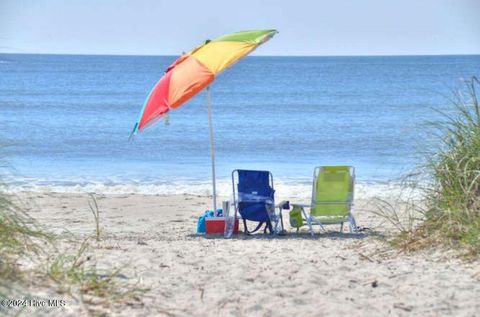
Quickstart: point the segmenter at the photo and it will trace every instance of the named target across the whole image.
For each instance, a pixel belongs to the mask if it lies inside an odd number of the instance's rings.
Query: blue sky
[[[480,0],[333,0],[327,1],[285,0],[247,0],[237,1],[205,0],[201,1],[125,0],[85,0],[81,1],[43,0],[0,0],[0,52],[19,53],[169,55],[178,55],[206,39],[232,32],[251,29],[276,28],[280,32],[274,39],[254,53],[258,55],[417,55],[440,54],[480,54]]]

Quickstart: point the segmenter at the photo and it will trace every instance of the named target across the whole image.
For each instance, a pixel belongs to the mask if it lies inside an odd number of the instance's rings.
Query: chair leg
[[[312,237],[314,236],[314,233],[312,224],[312,220],[310,216],[307,216],[306,212],[305,211],[302,206],[302,212],[304,216],[307,221],[307,224],[309,228],[309,231]]]
[[[310,233],[313,238],[314,235],[314,229],[313,231],[312,221],[310,217],[309,218],[308,216],[307,221],[309,227]]]
[[[284,233],[285,227],[284,229],[283,219],[282,208],[279,208],[280,226],[281,224],[281,232]]]
[[[247,224],[245,219],[243,219],[244,229],[244,233],[245,235],[249,235],[249,230],[248,232]]]
[[[348,218],[350,230],[350,233],[357,233],[358,231],[358,230],[355,219],[352,214],[349,214]]]
[[[343,227],[344,223],[343,222],[341,223],[340,232],[343,232]]]
[[[317,223],[318,223],[321,229],[322,230],[324,231],[322,232],[327,232],[325,228],[321,222],[321,221],[317,219]]]
[[[264,231],[264,234],[267,233],[268,230],[272,236],[275,233],[271,222],[269,219],[266,223]]]

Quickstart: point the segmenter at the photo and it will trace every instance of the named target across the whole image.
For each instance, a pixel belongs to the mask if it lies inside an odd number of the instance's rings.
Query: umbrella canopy
[[[156,84],[149,94],[132,132],[132,136],[154,123],[172,109],[179,107],[210,84],[218,74],[248,54],[274,36],[278,32],[275,30],[254,30],[228,34],[212,40],[207,40],[201,45],[182,55],[168,67],[164,75]],[[211,104],[210,91],[208,90],[207,98],[211,155],[212,175],[213,210],[216,214],[216,192],[214,142],[211,111]]]
[[[132,132],[132,136],[144,129],[166,114],[169,110],[178,108],[183,104],[210,84],[218,74],[254,50],[259,46],[274,36],[278,32],[275,30],[255,30],[229,34],[217,38],[213,40],[207,40],[203,44],[184,54],[171,64],[167,69],[164,75],[157,83],[151,91],[145,103]]]

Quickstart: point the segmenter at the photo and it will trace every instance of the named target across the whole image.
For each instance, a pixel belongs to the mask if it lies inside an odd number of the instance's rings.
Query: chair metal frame
[[[349,224],[349,229],[350,233],[358,233],[358,228],[356,224],[356,221],[352,213],[354,205],[353,201],[354,201],[355,172],[355,168],[352,166],[348,166],[350,175],[350,190],[348,199],[345,201],[319,202],[316,201],[317,183],[317,179],[320,174],[321,169],[328,166],[318,166],[314,169],[311,201],[310,205],[306,204],[300,204],[292,203],[292,206],[299,206],[306,221],[310,232],[313,237],[314,234],[313,225],[319,225],[322,230],[326,231],[324,225],[337,224],[341,224],[340,231],[341,233],[343,230],[343,224],[347,221]],[[330,221],[326,220],[321,221],[320,219],[315,216],[306,213],[305,209],[307,208],[311,209],[320,204],[333,204],[337,205],[344,204],[348,205],[349,209],[349,212],[345,220],[334,220]],[[300,230],[297,228],[297,232]]]

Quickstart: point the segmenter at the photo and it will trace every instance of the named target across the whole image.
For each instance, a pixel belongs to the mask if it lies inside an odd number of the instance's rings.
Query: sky
[[[427,55],[450,54],[480,54],[480,0],[309,0],[243,0],[239,1],[217,0],[180,1],[142,0],[0,0],[0,52],[9,53],[97,54],[134,55],[179,55],[207,39],[231,32],[253,29],[276,29],[280,32],[270,43],[259,48],[254,55],[335,55]]]

